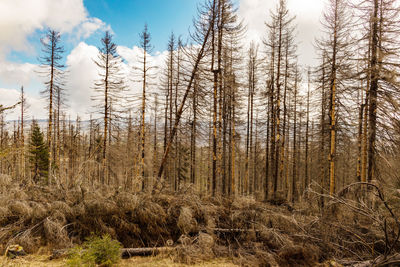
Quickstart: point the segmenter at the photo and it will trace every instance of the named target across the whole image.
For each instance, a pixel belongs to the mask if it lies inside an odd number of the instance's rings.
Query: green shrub
[[[90,267],[95,266],[95,260],[85,253],[84,252],[83,247],[79,246],[75,246],[77,247],[72,248],[69,252],[67,263],[68,266],[73,267]]]
[[[108,234],[101,237],[91,236],[84,242],[82,246],[77,246],[71,249],[69,255],[67,262],[67,265],[71,267],[90,267],[98,265],[105,267],[109,267],[119,262],[120,258],[120,252],[121,244],[117,240],[113,240]]]

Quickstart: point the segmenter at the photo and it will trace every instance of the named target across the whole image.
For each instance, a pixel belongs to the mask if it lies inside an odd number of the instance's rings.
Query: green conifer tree
[[[47,180],[48,175],[49,161],[49,152],[48,147],[44,140],[43,134],[37,122],[33,121],[32,125],[32,129],[30,137],[29,148],[29,160],[31,164],[31,168],[33,172],[33,181],[38,182],[41,178],[45,178]]]

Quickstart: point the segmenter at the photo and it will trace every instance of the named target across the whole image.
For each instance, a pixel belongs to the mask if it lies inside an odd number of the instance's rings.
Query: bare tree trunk
[[[258,191],[258,184],[259,186],[258,179],[258,171],[257,173],[258,166],[258,135],[258,110],[256,114],[255,125],[255,140],[253,152],[253,165],[252,163],[253,171],[253,183],[254,193],[255,195]]]
[[[255,77],[254,71],[255,73],[255,65],[254,67],[255,62],[252,62],[251,66],[249,67],[251,68],[250,75],[251,75],[249,92],[250,104],[250,134],[249,139],[250,137],[249,152],[250,158],[248,159],[251,163],[253,156],[253,124],[254,110],[253,105],[254,107],[254,100],[253,102],[254,97]],[[249,177],[248,182],[249,180],[249,192],[248,192],[251,196],[254,192],[254,173],[252,173]],[[254,61],[254,59],[251,60]]]
[[[330,111],[329,109],[330,117],[330,142],[329,165],[329,179],[330,183],[329,190],[331,197],[335,193],[336,181],[335,167],[336,155],[336,87],[337,83],[336,78],[336,72],[337,42],[338,12],[338,8],[336,4],[334,12],[335,12],[334,17],[334,30],[332,54],[332,66],[330,74]]]
[[[284,168],[286,154],[285,156],[286,129],[287,109],[287,93],[289,70],[289,61],[288,57],[289,51],[289,36],[287,33],[286,37],[285,58],[285,69],[284,84],[283,115],[283,122],[282,129],[283,129],[281,145],[281,150],[279,170],[281,179],[284,177],[284,172],[283,174]],[[289,188],[289,181],[285,178],[283,182],[287,191]]]
[[[294,98],[294,103],[293,130],[293,146],[292,167],[293,171],[292,176],[291,197],[291,201],[293,204],[296,197],[296,192],[297,172],[297,140],[296,142],[297,136],[297,86],[298,78],[297,67],[296,69],[295,79]]]
[[[275,133],[275,142],[276,150],[275,148],[274,174],[273,193],[273,197],[276,198],[277,189],[278,187],[279,173],[280,141],[280,85],[281,87],[280,78],[281,65],[282,37],[282,14],[280,14],[279,22],[278,53],[277,58],[278,56],[277,69],[276,86],[277,90],[276,95],[276,103],[275,122],[276,126]]]
[[[181,167],[181,148],[180,137],[179,132],[180,134],[180,129],[177,129],[177,131],[175,137],[175,158],[178,160],[174,160],[174,170],[176,170],[174,174],[175,178],[175,190],[179,190],[182,181],[181,180],[182,177],[181,172],[182,168]],[[178,44],[178,48],[176,60],[176,65],[177,69],[176,74],[175,88],[174,101],[174,105],[175,109],[174,113],[177,114],[178,110],[179,83],[180,83],[180,57],[181,44],[179,39]]]
[[[155,95],[154,111],[154,128],[153,153],[153,175],[155,178],[156,172],[157,161],[158,153],[158,146],[157,121],[158,100],[158,99],[157,95]]]
[[[215,59],[215,23],[217,15],[216,14],[216,1],[213,1],[212,14],[213,14],[212,29],[211,28],[212,34],[212,44],[211,42],[212,49],[211,70],[213,73],[213,130],[213,147],[212,170],[212,196],[215,196],[217,188],[217,100],[218,94],[217,90],[218,74],[218,69],[214,69]]]
[[[51,71],[50,75],[49,92],[49,109],[48,128],[47,137],[49,153],[49,171],[48,171],[50,179],[48,180],[50,181],[52,173],[52,140],[53,114],[53,106],[54,76],[55,61],[54,60],[55,53],[54,52],[55,44],[52,43],[56,40],[54,40],[54,35],[53,37],[54,32],[52,32],[51,39],[50,41],[52,46],[51,55],[51,61],[50,65]]]
[[[325,169],[325,115],[326,103],[325,82],[325,59],[326,57],[324,53],[323,57],[322,72],[321,98],[321,116],[320,125],[321,129],[320,136],[320,152],[319,150],[320,156],[319,155],[320,160],[320,164],[321,168],[320,173],[320,185],[321,189],[320,194],[324,194],[326,176]],[[325,207],[324,206],[324,199],[321,195],[320,202],[321,208]]]
[[[225,63],[224,69],[224,73],[223,77],[225,85],[222,88],[222,84],[223,82],[221,77],[220,82],[220,91],[222,94],[222,125],[222,178],[222,189],[223,195],[228,195],[228,192],[229,182],[227,179],[227,168],[226,164],[227,158],[226,156],[227,152],[227,129],[228,125],[227,102],[226,97],[227,99],[226,79],[227,75],[226,70],[226,65]]]
[[[358,149],[357,158],[357,168],[356,173],[357,181],[361,183],[361,179],[362,159],[362,148],[363,128],[363,122],[364,106],[365,108],[363,101],[363,83],[361,80],[361,86],[359,90],[358,91],[359,97],[358,95],[359,107],[358,128],[357,149]]]
[[[363,126],[362,134],[363,132],[362,141],[362,153],[361,162],[362,160],[361,167],[361,181],[366,183],[367,179],[367,173],[368,141],[368,123],[369,115],[368,117],[369,99],[370,84],[371,72],[370,66],[371,46],[371,37],[370,35],[368,46],[367,73],[368,71],[367,78],[367,82],[365,100],[364,107],[363,124],[362,128]]]
[[[105,72],[104,83],[105,81],[104,88],[104,123],[103,142],[102,163],[102,174],[101,179],[102,179],[101,183],[105,185],[106,179],[108,177],[107,162],[107,147],[108,129],[109,125],[108,124],[109,120],[108,115],[109,117],[109,110],[108,81],[109,65],[108,60],[109,62],[109,57],[110,56],[106,55]]]
[[[60,156],[60,120],[61,104],[61,99],[62,95],[61,88],[57,88],[56,93],[57,91],[57,110],[56,115],[57,113],[56,122],[56,142],[55,144],[56,148],[55,161],[57,164],[58,169],[60,169],[60,161],[61,163]]]
[[[170,54],[169,63],[169,72],[168,83],[169,89],[168,87],[169,101],[169,136],[173,135],[172,134],[173,116],[173,85],[174,67],[174,63],[173,65],[174,59],[174,51],[175,47],[173,36],[172,34],[171,39],[169,45]],[[174,180],[175,170],[173,174],[172,171],[172,166],[171,161],[169,161],[168,168],[168,175],[170,179],[170,182],[174,189],[175,189],[175,178]],[[164,148],[164,152],[165,154],[165,150]]]
[[[143,81],[142,92],[141,123],[141,173],[143,181],[142,182],[142,190],[146,189],[145,188],[145,162],[144,164],[145,158],[145,119],[146,111],[145,113],[146,105],[146,80],[147,76],[146,59],[146,53],[147,53],[146,49],[144,49],[143,56]]]
[[[265,201],[268,200],[269,194],[269,169],[270,151],[269,153],[270,145],[270,123],[271,113],[269,112],[267,112],[267,123],[266,125],[267,129],[266,133],[265,150],[265,172],[264,191],[264,199]],[[268,99],[268,106],[267,110],[269,109],[269,105],[271,105],[271,104]]]
[[[24,90],[23,85],[21,88],[20,102],[21,108],[21,126],[20,135],[21,145],[20,150],[21,148],[20,155],[21,177],[21,178],[24,182],[25,180],[25,145],[24,126],[25,106],[26,106]]]
[[[244,187],[244,192],[246,195],[250,193],[249,190],[248,183],[249,185],[249,160],[250,140],[250,125],[251,121],[250,117],[251,109],[251,95],[252,87],[251,89],[252,84],[251,79],[252,78],[251,71],[251,55],[250,55],[248,79],[249,79],[248,87],[247,104],[247,113],[246,142],[245,168]]]
[[[196,129],[197,119],[197,95],[198,85],[197,81],[195,81],[193,91],[192,107],[193,111],[193,117],[191,131],[191,158],[190,177],[190,181],[192,184],[196,184],[196,137],[197,133]]]
[[[306,190],[306,189],[309,184],[309,123],[310,103],[310,70],[308,70],[308,82],[307,101],[307,106],[306,117],[307,115],[306,122],[306,126],[305,145],[305,167],[304,186],[304,190]]]
[[[270,161],[272,168],[271,173],[271,175],[274,168],[273,164],[275,160],[275,150],[276,146],[275,137],[275,131],[276,127],[275,122],[275,104],[274,100],[275,88],[274,90],[275,82],[274,68],[275,62],[275,42],[273,42],[272,50],[271,55],[272,60],[270,69],[271,73],[271,78],[269,94],[270,116],[270,120],[269,122],[271,130],[270,131],[270,150],[271,150],[269,155]],[[266,175],[269,177],[270,173],[268,167]],[[268,185],[268,181],[266,181],[267,183],[267,187]],[[275,197],[275,194],[272,196]]]
[[[379,73],[378,72],[378,62],[377,58],[378,44],[378,11],[379,7],[378,0],[374,0],[374,4],[372,24],[371,52],[371,61],[370,65],[371,71],[371,82],[369,92],[369,114],[368,149],[368,171],[367,178],[369,182],[375,179],[376,173],[376,132],[377,110],[377,102],[378,80]]]
[[[235,148],[236,144],[235,143],[235,134],[236,136],[235,127],[235,94],[233,91],[232,98],[233,103],[232,108],[232,117],[231,121],[232,127],[232,139],[231,146],[232,152],[231,161],[232,166],[231,185],[231,189],[232,195],[235,195],[235,159],[236,155]]]

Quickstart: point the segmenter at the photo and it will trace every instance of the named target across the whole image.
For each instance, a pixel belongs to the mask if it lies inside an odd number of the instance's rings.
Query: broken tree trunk
[[[121,249],[121,252],[122,258],[129,258],[135,256],[150,256],[157,255],[163,252],[167,252],[171,251],[175,249],[174,247],[156,247],[152,248],[127,248]]]

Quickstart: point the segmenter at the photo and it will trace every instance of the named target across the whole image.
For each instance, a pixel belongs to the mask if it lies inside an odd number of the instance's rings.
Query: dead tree
[[[64,49],[61,43],[61,36],[59,32],[49,29],[46,34],[41,40],[42,46],[42,51],[43,55],[39,58],[41,65],[40,74],[44,76],[46,80],[44,81],[45,89],[40,92],[45,97],[48,104],[48,123],[47,140],[49,151],[49,174],[51,178],[53,160],[54,156],[53,149],[53,128],[54,102],[57,92],[61,92],[63,86],[64,72],[63,70],[64,66],[61,62]]]
[[[117,109],[112,108],[112,104],[117,102],[120,96],[119,94],[125,89],[124,81],[121,75],[121,69],[120,67],[121,59],[117,54],[116,50],[117,46],[112,40],[112,35],[107,31],[101,41],[102,47],[99,48],[99,53],[97,58],[94,62],[100,70],[99,74],[100,78],[95,84],[94,88],[96,95],[91,99],[95,101],[94,106],[103,116],[102,157],[101,161],[102,166],[101,183],[110,182],[109,179],[107,164],[107,156],[109,140],[110,123],[110,119],[113,115],[113,111]]]

